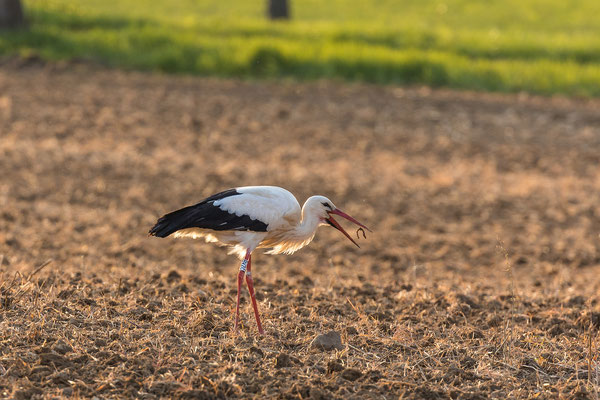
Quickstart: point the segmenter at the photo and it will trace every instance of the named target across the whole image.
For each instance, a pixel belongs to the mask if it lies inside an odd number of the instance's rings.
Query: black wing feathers
[[[228,190],[211,196],[195,205],[183,208],[165,215],[159,219],[155,225],[149,232],[150,236],[165,237],[179,230],[190,228],[196,228],[209,229],[218,231],[233,230],[242,230],[264,232],[267,230],[267,225],[261,221],[255,220],[246,215],[238,216],[223,210],[219,207],[212,204],[216,201],[224,198],[242,194],[233,189]]]

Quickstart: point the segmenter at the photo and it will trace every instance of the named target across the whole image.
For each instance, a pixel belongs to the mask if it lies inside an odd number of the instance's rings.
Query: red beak
[[[352,217],[338,209],[334,209],[336,210],[328,211],[329,218],[325,219],[330,225],[337,229],[341,232],[351,241],[358,247],[360,247],[353,239],[341,226],[332,216],[331,214],[335,214],[340,216],[365,229],[371,232],[371,230],[363,224],[358,221]]]

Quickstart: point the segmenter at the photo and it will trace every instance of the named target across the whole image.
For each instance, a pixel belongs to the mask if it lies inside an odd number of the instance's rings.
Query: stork
[[[254,287],[251,269],[251,253],[258,248],[269,248],[268,254],[291,254],[312,242],[318,226],[328,224],[339,230],[353,243],[359,247],[354,240],[332,216],[337,215],[342,217],[361,227],[370,231],[367,227],[339,209],[327,198],[319,195],[308,198],[302,208],[292,193],[280,187],[268,186],[249,186],[230,189],[210,196],[198,203],[169,213],[158,219],[157,223],[149,230],[149,235],[163,238],[172,234],[176,237],[204,238],[206,242],[211,242],[230,247],[229,254],[236,254],[241,260],[237,281],[237,297],[234,328],[237,332],[239,321],[240,293],[244,277],[247,284],[258,328],[259,334],[264,334],[255,297]]]

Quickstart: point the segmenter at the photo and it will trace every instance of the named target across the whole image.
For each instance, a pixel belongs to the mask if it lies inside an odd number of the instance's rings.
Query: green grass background
[[[387,84],[420,84],[468,89],[500,91],[527,91],[535,93],[600,96],[600,1],[596,0],[326,0],[291,0],[292,18],[291,22],[270,22],[265,17],[265,0],[23,0],[30,24],[27,30],[0,32],[0,54],[38,55],[49,60],[78,58],[88,59],[116,67],[226,77],[315,79],[324,78]]]

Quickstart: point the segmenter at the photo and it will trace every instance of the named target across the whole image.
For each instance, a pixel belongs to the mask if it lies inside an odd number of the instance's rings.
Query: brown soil
[[[332,84],[253,83],[115,72],[76,64],[44,66],[29,64],[1,66],[0,84],[0,397],[20,398],[61,396],[219,398],[497,398],[564,397],[597,398],[599,374],[600,280],[600,102]],[[286,186],[302,203],[310,194],[321,194],[374,230],[358,249],[335,230],[323,227],[311,245],[292,256],[254,255],[253,269],[266,335],[259,338],[246,291],[240,333],[232,332],[237,260],[223,249],[198,241],[145,236],[158,216],[228,187],[258,184]],[[341,334],[343,350],[311,348],[313,338],[332,329]]]

